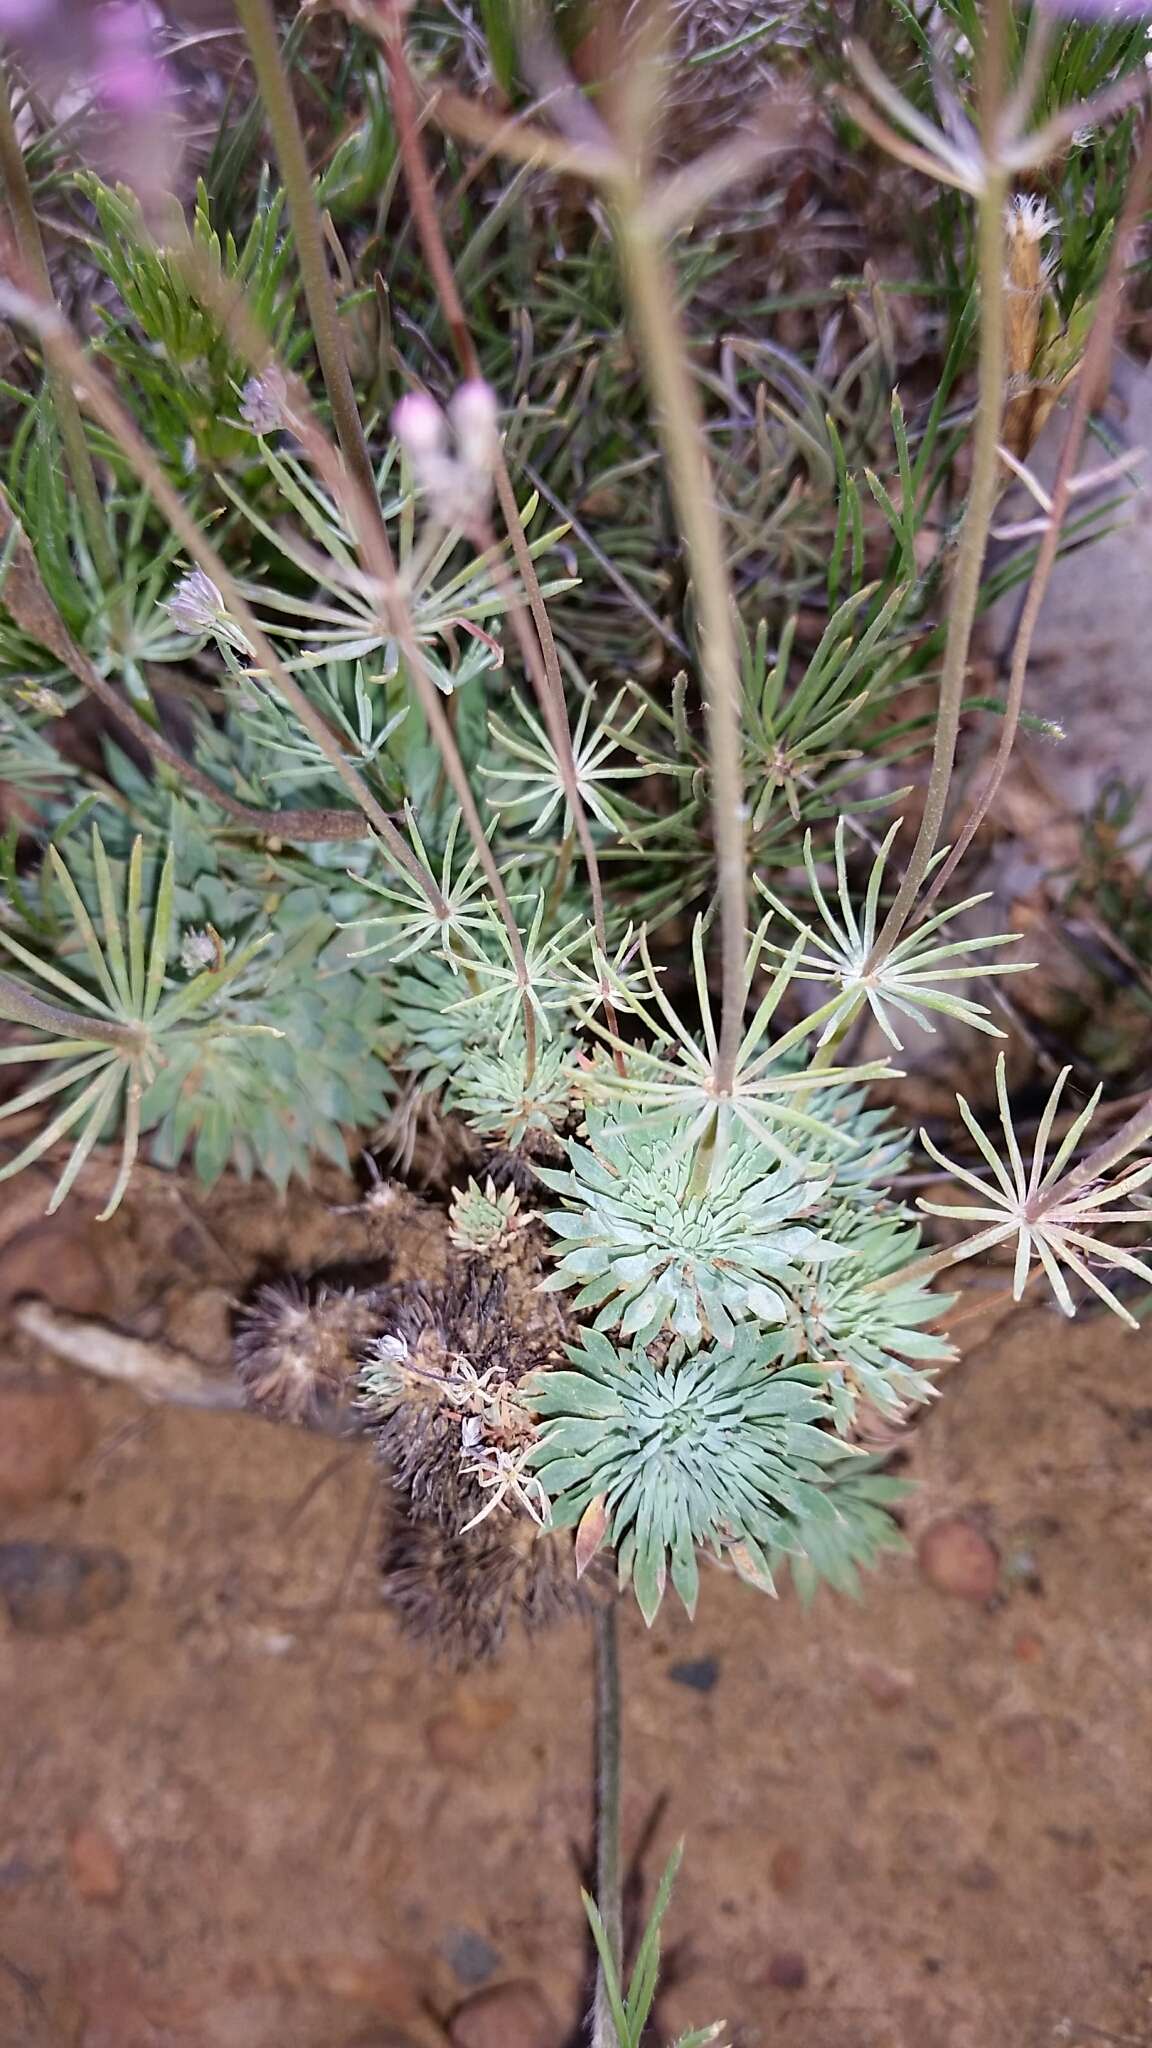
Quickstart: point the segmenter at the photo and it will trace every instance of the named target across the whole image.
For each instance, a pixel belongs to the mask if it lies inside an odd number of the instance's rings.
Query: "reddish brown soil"
[[[453,2012],[479,1984],[529,1979],[548,2002],[556,2048],[577,2038],[587,1961],[577,1889],[590,1836],[590,1646],[579,1622],[464,1677],[440,1674],[376,1603],[373,1566],[378,1504],[368,1452],[245,1418],[146,1408],[125,1391],[63,1372],[93,1427],[66,1491],[4,1515],[0,1538],[113,1547],[132,1572],[123,1604],[58,1635],[0,1634],[0,2048],[342,2048],[442,2042]],[[998,1547],[1002,1587],[984,1602],[941,1594],[908,1559],[888,1563],[859,1606],[824,1596],[807,1615],[790,1594],[771,1604],[718,1572],[707,1578],[694,1627],[669,1603],[652,1633],[626,1613],[626,1843],[640,1855],[646,1897],[674,1840],[686,1837],[659,2036],[724,2015],[737,2048],[1079,2048],[1152,2042],[1152,1634],[1150,1630],[1152,1346],[1109,1321],[1028,1312],[970,1351],[913,1440],[914,1524],[961,1511]],[[317,1199],[156,1192],[102,1236],[104,1307],[219,1359],[231,1290],[294,1243],[304,1264],[386,1249],[387,1223],[334,1218]],[[15,1335],[0,1356],[0,1377],[60,1371]]]

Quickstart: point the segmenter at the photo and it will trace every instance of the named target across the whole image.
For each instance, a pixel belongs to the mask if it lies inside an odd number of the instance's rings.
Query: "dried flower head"
[[[523,1517],[489,1520],[465,1534],[453,1533],[428,1520],[411,1520],[398,1513],[388,1526],[381,1555],[382,1595],[409,1632],[427,1642],[439,1660],[457,1668],[494,1656],[515,1623],[534,1633],[588,1607],[588,1593],[576,1580],[571,1535],[552,1532]]]
[[[191,927],[182,934],[179,959],[182,970],[191,977],[222,964],[224,949],[219,935],[213,927]]]
[[[474,1265],[435,1291],[419,1284],[394,1290],[360,1376],[360,1397],[381,1454],[415,1517],[433,1519],[457,1533],[497,1504],[541,1518],[540,1501],[516,1478],[533,1433],[530,1413],[517,1398],[516,1387],[527,1372],[548,1365],[551,1355],[540,1331],[510,1317],[504,1277]]]
[[[176,629],[199,641],[210,634],[244,656],[250,652],[246,638],[230,618],[221,592],[215,583],[203,570],[196,568],[181,577],[163,606]]]
[[[234,1344],[234,1366],[249,1404],[274,1418],[297,1424],[312,1421],[323,1408],[349,1394],[364,1347],[381,1325],[381,1290],[334,1290],[325,1285],[291,1279],[262,1286],[241,1312]]]

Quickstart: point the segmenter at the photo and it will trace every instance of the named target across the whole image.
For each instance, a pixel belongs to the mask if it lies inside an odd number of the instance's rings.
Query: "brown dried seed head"
[[[242,1310],[234,1346],[234,1366],[250,1405],[275,1418],[299,1425],[313,1420],[322,1408],[347,1396],[365,1344],[380,1326],[380,1293],[375,1290],[333,1290],[324,1284],[289,1279],[260,1287],[252,1302]]]

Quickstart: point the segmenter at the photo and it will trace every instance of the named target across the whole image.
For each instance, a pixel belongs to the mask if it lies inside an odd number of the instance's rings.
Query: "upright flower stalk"
[[[711,764],[711,800],[721,947],[721,1013],[714,1073],[715,1092],[719,1101],[732,1094],[744,1023],[744,966],[747,930],[747,827],[742,758],[742,693],[736,625],[720,515],[706,447],[703,418],[678,301],[660,227],[649,212],[643,189],[631,183],[616,190],[614,205],[625,282],[636,332],[656,407],[656,423],[668,467],[670,487],[689,562],[699,627],[701,668]]]
[[[932,761],[920,827],[900,886],[875,942],[866,971],[875,971],[888,956],[912,914],[942,831],[952,778],[972,638],[988,541],[999,487],[1000,465],[999,446],[1005,395],[1005,212],[1010,178],[1004,161],[1002,128],[1005,93],[1006,0],[992,0],[987,10],[980,82],[981,170],[977,201],[977,271],[979,291],[978,386],[969,493],[958,542],[955,572],[949,592],[949,620],[942,665]]]
[[[287,198],[313,336],[340,446],[352,474],[370,502],[375,502],[375,480],[343,342],[310,164],[292,91],[282,59],[275,15],[269,0],[236,0],[237,13],[246,37],[262,101],[272,135]]]
[[[94,565],[110,604],[114,642],[122,636],[125,622],[115,595],[120,577],[100,489],[80,410],[70,382],[49,356],[47,371],[61,444]],[[10,72],[0,63],[0,174],[23,268],[46,303],[54,298],[25,161],[14,121]]]
[[[563,781],[569,815],[583,854],[592,902],[593,924],[600,952],[607,957],[608,945],[602,878],[595,843],[580,790],[558,652],[502,448],[497,439],[493,448],[493,478],[503,521],[528,605],[529,617],[500,560],[487,519],[478,521],[474,536],[480,548],[492,554],[494,579],[505,601],[521,658],[540,707]],[[420,129],[418,104],[404,39],[405,8],[400,0],[383,0],[373,20],[383,46],[405,179],[419,238],[462,376],[471,385],[481,381],[481,367],[445,240]],[[604,1004],[611,1028],[616,1030],[615,1012],[609,1000]]]

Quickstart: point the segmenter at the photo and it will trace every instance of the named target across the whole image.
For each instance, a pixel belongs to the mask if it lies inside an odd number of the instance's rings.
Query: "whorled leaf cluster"
[[[340,75],[357,99],[315,184],[347,271],[341,321],[387,573],[310,438],[299,393],[321,396],[285,198],[263,166],[258,119],[221,141],[196,195],[188,249],[155,243],[136,204],[38,150],[37,162],[100,284],[92,358],[117,378],[156,465],[147,487],[103,428],[89,448],[115,573],[107,574],[68,476],[66,384],[16,391],[0,626],[0,758],[5,804],[1,1062],[34,1070],[0,1114],[44,1119],[2,1171],[59,1154],[61,1200],[104,1140],[121,1141],[114,1207],[140,1148],[211,1183],[229,1169],[285,1181],[378,1136],[400,1157],[421,1113],[464,1126],[470,1165],[507,1174],[457,1199],[453,1239],[468,1263],[443,1288],[393,1290],[383,1306],[332,1296],[267,1296],[247,1321],[240,1359],[253,1398],[303,1420],[371,1335],[365,1410],[414,1517],[393,1584],[414,1620],[430,1580],[468,1626],[472,1566],[530,1614],[557,1604],[554,1530],[576,1519],[580,1562],[609,1546],[651,1618],[667,1576],[691,1604],[701,1546],[763,1585],[786,1559],[801,1584],[844,1584],[893,1536],[892,1489],[856,1445],[870,1414],[899,1421],[949,1358],[916,1229],[893,1194],[906,1143],[857,1087],[880,1069],[832,1065],[867,1012],[897,1050],[906,1023],[999,1028],[982,1000],[1008,934],[969,938],[958,922],[979,900],[929,902],[884,949],[900,828],[869,827],[929,729],[912,687],[939,662],[952,537],[937,521],[971,305],[949,276],[947,360],[927,401],[895,395],[902,346],[881,294],[847,289],[804,360],[765,338],[762,310],[744,308],[715,220],[674,240],[675,285],[723,292],[726,341],[718,365],[707,331],[690,331],[685,360],[701,391],[737,627],[733,666],[748,863],[772,912],[753,934],[714,928],[720,782],[700,585],[676,532],[612,242],[599,208],[560,209],[534,170],[504,189],[487,163],[443,180],[476,330],[492,446],[462,514],[396,421],[462,419],[417,238],[390,236],[395,136],[380,56],[358,40]],[[1060,1185],[1068,1142],[1046,1163],[1056,1095],[1025,1162],[999,1073],[1005,1157],[961,1106],[987,1173],[958,1163],[979,1247],[1016,1242],[1018,1290],[1036,1258],[1066,1308],[1071,1276],[1127,1313],[1095,1268],[1148,1279],[1145,1263],[1094,1234],[1134,1220],[1144,1167],[1107,1189]],[[675,10],[693,106],[722,106],[736,66],[779,77],[797,17],[725,3],[734,35],[697,33],[701,9]],[[256,373],[234,329],[196,286],[197,269],[242,300],[279,359]],[[219,585],[161,515],[156,479],[175,487],[218,552]],[[489,534],[498,410],[512,515]],[[515,631],[527,609],[551,611],[536,676]],[[34,555],[41,586],[30,604],[16,543]],[[463,830],[459,777],[475,795],[480,823]],[[393,240],[389,293],[366,283]],[[556,1238],[551,1274],[536,1270],[545,1228]],[[542,1184],[562,1205],[533,1225]]]

